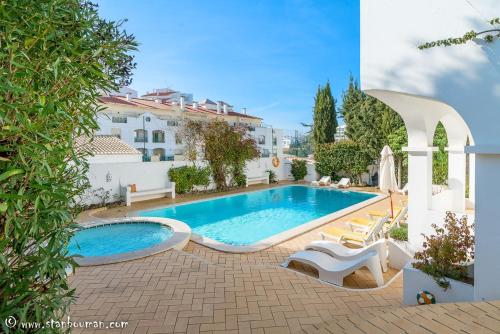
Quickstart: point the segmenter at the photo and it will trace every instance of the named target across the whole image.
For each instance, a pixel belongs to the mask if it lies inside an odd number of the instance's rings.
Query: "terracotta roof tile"
[[[80,136],[75,139],[76,143],[76,151],[85,151],[89,152],[94,155],[120,155],[137,154],[141,154],[138,150],[124,142],[116,136],[102,135],[96,135],[92,140],[87,136]]]

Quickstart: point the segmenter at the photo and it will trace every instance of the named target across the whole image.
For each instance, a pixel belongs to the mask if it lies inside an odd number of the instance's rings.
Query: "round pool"
[[[106,256],[135,251],[154,246],[169,239],[173,235],[172,228],[158,223],[140,222],[131,222],[129,223],[122,223],[102,225],[78,230],[71,239],[69,244],[68,249],[70,255],[80,255],[85,257],[92,256]]]
[[[191,232],[190,228],[182,222],[171,219],[151,217],[132,217],[91,223],[78,230],[70,240],[68,247],[68,253],[73,256],[76,262],[82,266],[106,264],[131,260],[155,254],[172,248],[181,249],[186,245],[190,238]]]

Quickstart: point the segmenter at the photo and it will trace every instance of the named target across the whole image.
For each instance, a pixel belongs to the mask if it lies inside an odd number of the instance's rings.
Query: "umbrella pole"
[[[394,218],[393,201],[392,200],[392,191],[389,191],[390,199],[391,214],[391,218]]]

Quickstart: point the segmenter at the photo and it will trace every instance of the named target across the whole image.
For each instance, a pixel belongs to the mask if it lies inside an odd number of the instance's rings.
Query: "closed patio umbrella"
[[[385,193],[389,193],[390,197],[391,207],[391,218],[394,214],[392,199],[392,192],[399,190],[397,183],[395,172],[395,167],[393,153],[389,146],[387,144],[381,152],[381,157],[379,175],[379,187],[381,191]]]

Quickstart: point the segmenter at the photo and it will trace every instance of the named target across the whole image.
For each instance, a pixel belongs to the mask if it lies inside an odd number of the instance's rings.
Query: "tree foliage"
[[[291,168],[291,173],[294,178],[295,181],[299,181],[304,179],[304,178],[307,174],[307,167],[306,160],[295,159],[292,161]]]
[[[334,176],[335,173],[341,173],[360,182],[362,173],[366,172],[368,167],[372,162],[370,155],[356,142],[349,140],[344,140],[336,142],[318,145],[315,152],[316,170],[320,175]]]
[[[393,110],[382,102],[374,98],[363,93],[356,82],[351,76],[349,85],[343,96],[342,100],[341,114],[344,119],[346,126],[346,136],[351,140],[359,144],[360,148],[366,151],[373,161],[377,160],[384,145],[388,144],[390,135],[404,125],[400,116]]]
[[[444,150],[448,145],[446,130],[440,121],[436,127],[433,139],[433,146],[437,147],[438,151],[433,153],[433,184],[447,184],[448,180],[448,153]]]
[[[65,313],[73,295],[66,282],[66,268],[74,263],[67,253],[66,247],[71,236],[77,212],[75,200],[89,184],[84,175],[87,169],[86,152],[75,147],[75,137],[81,135],[91,136],[97,127],[95,119],[98,109],[97,98],[102,92],[118,90],[118,83],[130,81],[130,71],[134,66],[127,53],[135,48],[134,38],[123,31],[118,23],[105,21],[99,17],[95,6],[90,3],[73,0],[48,0],[44,1],[10,0],[0,5],[0,183],[0,315],[3,331],[9,331],[3,320],[12,315],[19,321],[44,322],[48,319],[57,319]]]
[[[418,46],[419,50],[427,49],[439,46],[443,46],[447,47],[449,46],[465,44],[470,41],[479,38],[483,38],[487,42],[493,42],[495,39],[500,37],[500,18],[496,18],[492,19],[488,23],[495,28],[477,32],[473,30],[466,33],[460,37],[455,37],[443,39],[425,43]]]
[[[258,158],[260,154],[254,139],[249,136],[246,129],[242,127],[230,126],[226,121],[216,119],[208,122],[192,121],[188,121],[185,126],[183,131],[189,142],[188,157],[194,161],[200,152],[202,159],[207,161],[211,169],[213,179],[218,190],[225,190],[234,186],[243,186],[246,182],[246,177],[244,173],[245,162]]]
[[[318,87],[315,99],[315,104],[313,114],[312,139],[314,145],[326,143],[334,142],[334,137],[338,123],[337,122],[336,105],[335,107],[336,101],[332,95],[329,82],[328,81],[324,87]]]

